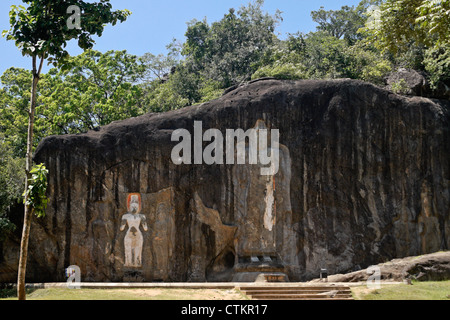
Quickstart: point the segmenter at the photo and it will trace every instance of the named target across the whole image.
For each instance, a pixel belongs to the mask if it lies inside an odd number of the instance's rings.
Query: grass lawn
[[[450,300],[450,281],[440,281],[438,282],[413,282],[413,285],[397,284],[399,285],[382,285],[380,289],[372,290],[365,287],[358,287],[352,288],[353,295],[356,300]]]
[[[74,289],[56,288],[51,288],[47,289],[38,289],[27,294],[27,300],[244,300],[248,299],[245,295],[234,289],[227,290],[213,289],[82,289],[78,290]],[[16,300],[16,297],[10,297],[2,300]]]
[[[72,290],[64,288],[49,288],[29,291],[27,295],[27,300],[246,300],[249,298],[237,290],[231,289],[227,290],[223,289],[178,289],[166,288],[144,289],[90,289]],[[380,289],[369,289],[365,286],[351,288],[355,300],[450,300],[450,281],[441,281],[439,282],[413,282],[413,285],[397,284],[399,285],[382,285]],[[14,289],[9,292],[10,297],[1,300],[16,300]]]

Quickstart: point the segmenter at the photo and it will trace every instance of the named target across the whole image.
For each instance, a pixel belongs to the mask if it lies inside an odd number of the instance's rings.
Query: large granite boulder
[[[395,91],[396,90],[403,94],[421,96],[428,96],[431,92],[430,86],[426,78],[425,74],[411,69],[400,68],[398,71],[389,74],[386,79],[386,89]]]
[[[450,84],[443,81],[439,81],[434,89],[431,87],[426,73],[422,71],[418,71],[411,69],[400,68],[396,71],[389,74],[385,79],[386,85],[386,89],[401,94],[428,97],[428,98],[443,99],[447,100],[450,99],[450,90],[449,86]]]
[[[86,134],[48,137],[39,146],[34,161],[45,163],[49,170],[49,205],[45,219],[36,219],[32,225],[28,281],[64,281],[64,268],[74,264],[80,267],[83,281],[226,281],[247,279],[265,272],[285,273],[291,281],[310,280],[318,276],[319,268],[327,268],[331,274],[349,272],[392,259],[446,250],[450,247],[449,188],[450,167],[449,102],[416,97],[402,97],[363,82],[349,80],[327,81],[280,81],[267,79],[240,87],[211,102],[161,114],[150,114],[114,123]],[[230,165],[226,164],[174,164],[170,154],[177,143],[170,138],[176,129],[185,129],[194,135],[194,121],[202,121],[203,131],[213,128],[221,130],[260,128],[279,129],[279,170],[275,175],[261,176],[261,164]],[[0,271],[15,266],[12,246],[4,245]]]

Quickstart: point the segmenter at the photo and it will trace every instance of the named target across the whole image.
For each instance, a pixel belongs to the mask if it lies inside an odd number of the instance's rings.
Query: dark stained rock
[[[403,94],[413,95],[420,96],[428,96],[431,92],[430,87],[425,75],[415,70],[410,69],[400,68],[399,70],[388,75],[386,79],[386,83],[387,85],[386,89],[390,90],[394,90],[395,86],[405,86],[401,90]]]
[[[449,102],[416,97],[399,96],[366,83],[348,80],[328,81],[281,81],[268,79],[239,87],[215,101],[162,114],[150,114],[114,123],[86,134],[48,137],[39,146],[34,161],[45,163],[49,170],[49,204],[46,218],[33,221],[27,281],[65,281],[64,269],[73,264],[81,267],[82,281],[227,281],[238,278],[240,270],[268,272],[283,270],[291,281],[312,280],[321,268],[327,268],[330,274],[349,272],[392,259],[447,250],[450,245],[449,190],[450,167]],[[248,129],[259,126],[280,130],[280,171],[274,176],[260,176],[258,165],[175,165],[171,159],[172,148],[179,143],[170,141],[173,130],[184,128],[192,133],[195,120],[203,121],[203,131],[214,127],[224,133],[226,129]],[[16,265],[13,249],[4,247],[0,271]],[[133,201],[140,203],[139,215],[126,215]]]
[[[430,98],[450,100],[450,83],[446,83],[443,81],[439,81],[434,89],[430,85],[429,81],[427,79],[427,73],[410,69],[400,68],[398,71],[390,73],[385,79],[386,85],[386,89],[397,93],[416,96],[421,96]]]
[[[441,81],[436,85],[436,89],[433,91],[432,96],[432,97],[440,99],[443,99],[450,100],[450,81],[444,82],[445,81]]]

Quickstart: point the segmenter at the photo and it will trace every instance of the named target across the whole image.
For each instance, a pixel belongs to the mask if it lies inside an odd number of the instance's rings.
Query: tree
[[[144,79],[147,81],[159,80],[160,81],[166,81],[171,73],[175,72],[176,68],[180,62],[180,57],[181,45],[176,42],[175,38],[171,43],[165,47],[170,51],[167,55],[159,54],[160,55],[155,55],[151,53],[147,53],[142,56],[141,59],[144,65],[145,70],[144,75]]]
[[[438,45],[444,45],[450,43],[450,0],[428,0],[423,2],[416,10],[418,12],[418,16],[416,20],[416,23],[420,24],[420,27],[425,29],[429,34],[433,35],[437,40]],[[428,41],[430,39],[427,37]]]
[[[14,231],[16,227],[10,220],[8,216],[11,205],[15,203],[18,203],[21,198],[24,183],[23,170],[24,162],[22,158],[18,158],[14,156],[12,149],[2,134],[0,134],[0,247],[2,242],[10,232]]]
[[[186,58],[186,65],[191,72],[198,73],[205,79],[220,82],[223,88],[238,84],[249,79],[256,69],[256,64],[272,43],[275,37],[274,31],[282,15],[277,11],[273,16],[263,12],[261,8],[264,2],[263,0],[258,0],[242,8],[236,12],[233,8],[219,21],[209,25],[206,20],[200,21],[194,21],[189,24],[186,34],[187,39],[183,47],[182,53]]]
[[[162,54],[156,55],[151,54],[153,53],[146,53],[142,58],[143,61],[146,67],[146,76],[145,74],[147,80],[154,80],[156,79],[161,81],[165,81],[167,76],[173,71],[177,64],[177,60],[174,59],[170,56],[166,56]]]
[[[319,24],[316,30],[326,32],[330,35],[338,39],[344,39],[351,43],[361,39],[361,35],[357,31],[364,26],[365,18],[356,7],[343,6],[340,10],[326,10],[322,7],[316,11],[312,11],[311,14],[313,21]]]
[[[369,11],[369,23],[361,30],[367,34],[369,40],[382,51],[391,53],[398,65],[426,71],[428,74],[432,90],[442,86],[450,86],[450,74],[448,49],[450,41],[450,0],[386,0],[375,10]]]
[[[284,41],[278,40],[274,42],[274,43],[259,61],[257,71],[252,75],[252,79],[256,79],[264,77],[273,77],[279,79],[287,79],[291,80],[306,79],[308,71],[304,62],[305,56],[306,44],[304,35],[300,33],[295,34],[289,34],[288,39]]]
[[[93,50],[88,50],[78,56],[67,59],[67,63],[71,67],[61,71],[53,68],[46,76],[46,85],[41,88],[43,106],[37,109],[41,116],[39,120],[42,121],[46,135],[57,134],[82,133],[110,123],[119,120],[142,115],[145,111],[141,103],[142,90],[137,83],[143,78],[144,66],[136,56],[129,54],[125,51],[110,51],[103,53]]]
[[[126,10],[112,11],[112,5],[107,0],[91,3],[81,0],[51,0],[22,0],[28,6],[12,6],[9,14],[11,28],[1,33],[9,40],[13,40],[24,56],[31,56],[32,66],[32,80],[30,104],[28,115],[27,146],[25,171],[26,173],[25,190],[29,190],[29,182],[31,178],[33,143],[33,133],[35,117],[36,99],[36,92],[44,61],[47,60],[57,66],[64,66],[69,54],[65,49],[67,42],[77,38],[79,47],[86,50],[92,48],[95,42],[92,37],[102,35],[105,25],[110,23],[114,25],[119,21],[125,21],[130,12]],[[18,300],[25,300],[25,277],[30,229],[33,210],[30,205],[25,205],[24,222],[19,263],[18,282]],[[72,8],[77,8],[80,13],[78,24],[74,25],[72,21],[73,16],[68,16],[67,11]],[[28,203],[27,194],[25,192],[25,203]]]
[[[12,67],[6,70],[1,77],[0,100],[0,128],[5,140],[13,151],[15,157],[25,157],[27,144],[27,132],[28,114],[31,92],[30,83],[32,80],[32,75],[30,71],[24,69]],[[39,90],[40,85],[36,89],[36,104],[39,105],[38,99],[40,98]],[[33,139],[36,140],[36,134]]]
[[[363,29],[368,35],[371,41],[375,43],[380,49],[389,51],[395,54],[407,50],[409,45],[413,42],[431,47],[437,44],[445,44],[450,42],[450,0],[386,0],[375,10],[369,11],[369,19],[372,23],[367,24]]]
[[[433,89],[438,89],[440,83],[444,86],[450,87],[450,44],[440,44],[433,47],[427,50],[425,54],[424,62],[425,70],[429,73],[430,77],[430,84]]]
[[[88,50],[80,55],[68,58],[67,62],[71,67],[64,70],[53,68],[46,74],[41,74],[36,91],[36,107],[35,132],[33,136],[33,146],[37,147],[38,143],[46,136],[52,135],[82,133],[110,123],[111,122],[141,115],[147,110],[142,101],[143,90],[139,84],[143,76],[144,66],[138,58],[123,51],[111,51],[104,53],[92,50]],[[27,124],[29,101],[31,93],[29,84],[32,78],[32,73],[28,70],[17,68],[10,68],[1,76],[0,103],[0,128],[17,157],[25,157],[27,136]]]
[[[374,47],[362,40],[358,40],[352,45],[347,40],[338,38],[325,31],[320,30],[306,35],[299,33],[289,35],[288,40],[276,42],[260,62],[261,66],[253,75],[252,79],[269,76],[281,79],[325,79],[346,78],[359,79],[377,84],[383,84],[385,75],[391,70],[391,62]]]
[[[157,80],[150,82],[142,84],[141,87],[143,91],[143,104],[147,106],[148,111],[155,112],[164,112],[181,108],[188,106],[190,102],[188,98],[182,96],[178,91],[180,88],[176,86],[176,82],[173,77],[166,82],[163,83]],[[187,83],[184,80],[183,83]]]

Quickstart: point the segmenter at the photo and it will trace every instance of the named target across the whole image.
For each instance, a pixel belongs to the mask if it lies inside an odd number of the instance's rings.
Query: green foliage
[[[266,77],[271,77],[282,80],[296,80],[303,79],[306,77],[302,71],[304,67],[303,65],[297,65],[293,63],[289,62],[284,62],[276,61],[274,64],[261,67],[252,75],[252,79],[256,79]]]
[[[282,19],[279,11],[272,15],[262,12],[263,1],[255,1],[237,10],[232,9],[218,22],[193,21],[188,24],[185,44],[171,42],[168,55],[155,55],[148,53],[139,58],[122,51],[110,51],[105,53],[89,50],[80,56],[64,59],[65,66],[62,70],[52,69],[47,75],[41,75],[37,90],[37,109],[35,146],[43,137],[54,134],[80,133],[119,120],[140,115],[147,111],[160,112],[176,109],[218,98],[225,88],[247,80],[265,77],[274,77],[280,79],[324,79],[347,78],[358,79],[384,85],[384,76],[397,66],[428,71],[432,84],[448,79],[448,48],[445,44],[429,48],[412,40],[404,42],[404,46],[396,55],[383,54],[373,45],[374,35],[369,32],[359,34],[358,30],[367,20],[367,9],[374,4],[379,4],[382,11],[382,23],[405,18],[414,8],[415,22],[420,15],[434,15],[434,28],[437,28],[439,8],[445,8],[447,1],[442,5],[409,0],[391,1],[363,0],[357,7],[344,6],[338,10],[326,10],[322,7],[310,14],[318,24],[317,31],[306,34],[290,34],[287,40],[279,40],[275,34],[275,28]],[[31,94],[29,86],[33,74],[23,69],[11,68],[1,78],[3,87],[0,91],[0,128],[16,156],[25,156],[27,112]],[[396,11],[394,19],[383,15]],[[391,26],[382,24],[380,32]]]
[[[0,284],[0,299],[3,299],[17,296],[17,289],[12,285]]]
[[[361,41],[352,46],[345,48],[345,54],[347,57],[346,68],[348,76],[353,79],[358,79],[378,85],[384,85],[384,78],[388,73],[392,71],[392,62],[374,48],[368,45],[363,41]]]
[[[47,184],[48,184],[47,179],[48,170],[46,168],[43,164],[39,164],[34,166],[30,172],[31,177],[29,180],[29,185],[28,189],[24,192],[24,204],[32,208],[35,215],[40,218],[45,216],[45,212],[47,205],[48,200],[46,196]]]
[[[330,10],[326,11],[323,6],[317,11],[312,11],[311,15],[314,22],[319,24],[316,30],[326,32],[330,35],[338,39],[342,38],[346,40],[351,44],[361,39],[361,35],[357,31],[364,26],[365,21],[365,17],[361,14],[360,7],[356,8],[354,7],[344,6],[339,10]]]
[[[189,99],[182,97],[177,91],[177,89],[174,84],[176,82],[172,79],[167,82],[163,83],[155,81],[142,85],[143,95],[143,104],[146,105],[147,109],[152,112],[164,112],[181,108],[189,105]]]
[[[77,39],[79,47],[83,49],[92,49],[94,42],[93,35],[101,36],[106,25],[110,23],[114,26],[118,21],[123,22],[132,13],[127,10],[111,11],[112,7],[108,0],[103,0],[94,3],[81,0],[56,0],[52,1],[44,0],[22,0],[27,6],[11,6],[11,10],[9,14],[11,29],[3,31],[2,35],[6,36],[7,40],[12,40],[21,51],[23,55],[45,58],[56,65],[61,64],[70,56],[65,49],[69,40]],[[80,29],[76,28],[70,29],[66,26],[68,17],[67,10],[70,5],[77,5],[82,11]]]
[[[4,138],[3,134],[0,133],[0,216],[5,216],[13,202],[18,202],[21,198],[25,179],[24,164],[24,160],[21,158],[15,157],[13,150]]]
[[[0,299],[9,299],[7,300],[17,299],[17,288],[13,287],[15,286],[11,284],[0,284]],[[30,294],[37,290],[37,289],[31,287],[26,289],[27,294]]]
[[[28,111],[31,94],[31,81],[32,77],[31,72],[26,70],[12,67],[4,72],[0,79],[1,79],[2,88],[0,88],[0,130],[4,135],[3,139],[7,141],[15,156],[25,157],[27,136]]]
[[[197,103],[201,103],[220,97],[224,89],[251,79],[252,74],[259,68],[261,59],[266,53],[275,39],[274,30],[281,17],[279,12],[272,16],[262,11],[263,0],[257,0],[238,10],[231,9],[220,21],[209,24],[206,19],[202,21],[190,21],[186,33],[186,42],[181,45],[175,41],[168,46],[169,54],[165,56],[161,55],[146,54],[142,58],[145,69],[145,81],[139,86],[142,90],[142,103],[148,111],[158,112],[176,109]],[[180,61],[179,54],[183,54],[184,60]]]
[[[222,96],[224,91],[221,87],[220,83],[216,81],[210,80],[205,80],[207,81],[203,81],[199,91],[201,98],[199,101],[201,103],[207,102],[213,100],[214,100]]]
[[[304,62],[308,71],[308,78],[323,78],[327,79],[346,78],[351,77],[347,69],[347,62],[348,58],[345,53],[346,46],[347,46],[346,42],[324,32],[320,32],[310,33],[305,40],[306,45],[305,56],[305,60]]]
[[[88,50],[78,56],[69,58],[67,63],[71,68],[63,71],[51,70],[46,79],[42,100],[45,107],[38,107],[37,112],[42,116],[37,122],[42,121],[47,129],[47,134],[61,134],[85,132],[90,129],[105,125],[115,121],[138,116],[144,113],[140,98],[142,93],[141,89],[136,83],[143,77],[144,67],[137,57],[129,54],[125,51],[110,51],[103,53],[92,50]]]
[[[0,243],[4,240],[8,234],[14,231],[16,227],[8,218],[11,205],[20,201],[24,187],[23,187],[25,179],[24,164],[24,159],[14,157],[14,153],[12,149],[6,141],[0,132]]]
[[[110,51],[103,54],[97,51],[89,50],[78,56],[69,58],[66,62],[72,66],[70,70],[60,71],[53,69],[47,74],[41,75],[37,88],[35,132],[33,145],[36,147],[43,138],[50,135],[79,133],[105,125],[111,122],[137,116],[145,113],[147,109],[142,98],[143,90],[138,83],[143,76],[144,66],[138,58],[123,51]],[[0,128],[12,149],[15,156],[24,158],[26,150],[28,114],[31,92],[30,86],[32,75],[30,71],[17,68],[9,68],[1,77],[2,88],[0,90]]]
[[[392,59],[398,68],[404,68],[425,71],[424,66],[423,62],[424,62],[425,53],[427,49],[423,44],[419,44],[412,42],[404,48],[404,50],[398,52],[394,55]]]
[[[418,16],[415,22],[430,35],[430,34],[437,39],[438,44],[443,45],[448,44],[450,40],[450,0],[427,0],[422,2],[422,4],[418,7],[416,9]],[[426,39],[430,39],[428,36]]]
[[[407,83],[405,80],[406,79],[400,79],[400,80],[391,84],[391,88],[392,92],[399,94],[407,94],[409,90]]]
[[[171,52],[167,55],[160,54],[156,56],[150,53],[147,53],[143,56],[141,58],[144,68],[145,68],[144,77],[146,81],[151,81],[155,80],[164,81],[168,77],[170,73],[173,73],[176,67],[179,63],[179,60],[177,56],[174,52]]]
[[[252,77],[253,79],[270,76],[279,79],[329,79],[344,78],[359,79],[381,85],[384,83],[384,77],[392,68],[392,63],[374,47],[362,40],[355,42],[352,46],[346,39],[339,39],[324,31],[318,31],[304,35],[300,34],[292,35],[285,41],[281,41],[274,45],[266,56],[262,60],[262,64]]]
[[[379,6],[379,10],[375,10],[371,11],[369,21],[375,21],[376,23],[367,24],[363,31],[367,33],[370,39],[382,50],[388,50],[395,54],[407,50],[411,43],[424,44],[429,47],[438,44],[444,44],[450,42],[450,0],[387,0]]]
[[[206,20],[202,21],[194,21],[189,24],[186,34],[187,39],[183,47],[182,53],[186,58],[186,66],[190,72],[200,74],[206,81],[210,80],[221,83],[222,89],[250,79],[251,75],[256,71],[255,65],[273,42],[275,27],[281,19],[279,12],[272,16],[262,11],[263,0],[257,0],[246,7],[242,7],[237,12],[233,9],[219,21],[209,25]]]
[[[4,138],[8,143],[15,157],[25,157],[27,141],[27,134],[28,116],[31,93],[32,71],[13,67],[6,70],[0,78],[2,87],[0,90],[0,131],[4,134]],[[66,133],[62,130],[55,130],[50,122],[45,112],[47,105],[50,101],[43,96],[47,93],[52,93],[56,90],[56,86],[50,74],[40,76],[40,80],[37,86],[36,95],[36,108],[39,115],[35,120],[35,133],[33,136],[33,142],[34,148],[45,137],[49,135],[55,134]],[[52,117],[57,116],[50,113]]]
[[[445,83],[449,86],[450,80],[450,44],[449,43],[445,44],[441,44],[431,48],[426,51],[424,61],[425,70],[430,74],[430,84],[433,89],[437,89],[437,87],[440,82]]]
[[[7,236],[16,230],[16,226],[6,217],[1,217],[0,215],[0,243],[6,240]]]
[[[450,0],[387,0],[380,5],[379,10],[373,10],[369,15],[369,20],[376,23],[367,24],[362,30],[368,35],[368,40],[375,44],[380,50],[390,52],[393,56],[394,63],[399,66],[428,72],[431,89],[436,89],[440,82],[448,84],[450,72],[449,57],[450,29]],[[400,83],[399,92],[403,90]]]
[[[418,15],[416,9],[422,2],[422,0],[387,0],[380,5],[378,9],[368,12],[370,24],[368,24],[362,30],[366,32],[372,42],[380,49],[384,51],[387,50],[395,54],[405,50],[411,42],[420,39],[424,39],[425,35],[423,31],[416,22]]]
[[[273,77],[279,79],[292,80],[303,79],[307,78],[308,70],[304,63],[305,43],[303,35],[299,34],[295,35],[290,35],[288,40],[284,41],[278,41],[276,44],[272,45],[263,58],[261,59],[260,66],[256,72],[252,75],[252,79],[256,79],[264,77]]]

